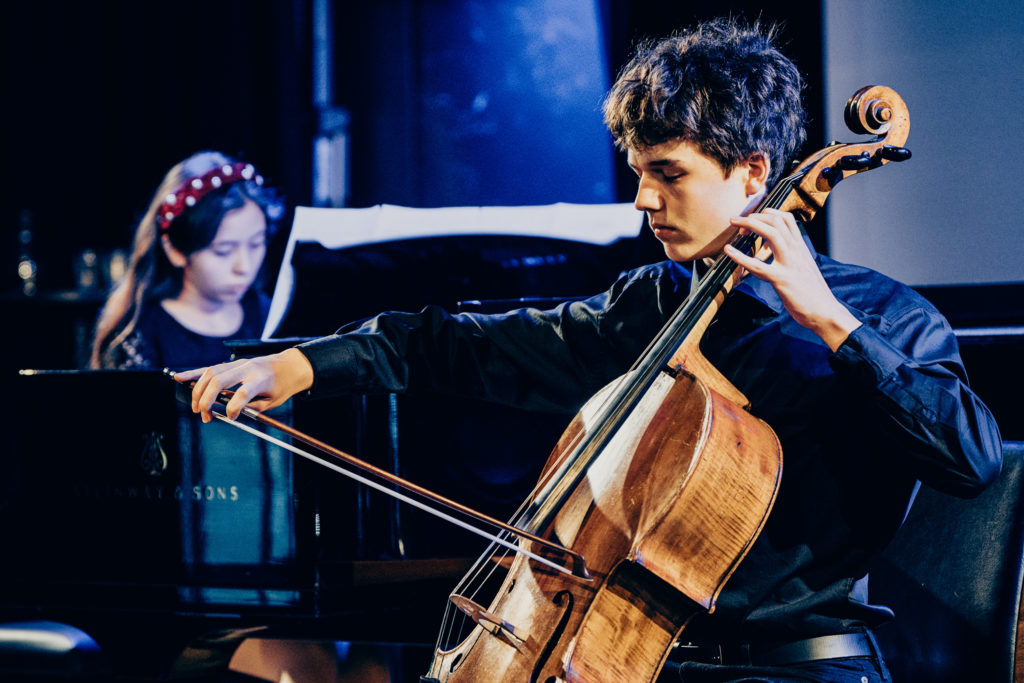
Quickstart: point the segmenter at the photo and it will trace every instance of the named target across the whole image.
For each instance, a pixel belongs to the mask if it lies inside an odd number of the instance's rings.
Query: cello
[[[653,681],[688,622],[699,612],[714,612],[716,599],[766,523],[781,480],[782,452],[772,428],[746,411],[749,401],[701,355],[698,343],[726,297],[743,275],[734,261],[721,255],[631,369],[587,402],[568,427],[548,459],[537,487],[508,524],[476,516],[502,531],[453,592],[431,664],[421,682],[496,681]],[[903,146],[910,126],[906,106],[895,92],[881,85],[859,89],[846,105],[846,121],[852,132],[876,136],[866,143],[831,144],[805,160],[766,195],[755,211],[774,208],[810,221],[840,179],[910,156]],[[731,243],[743,253],[758,254],[761,241],[754,235],[738,234]],[[498,546],[515,553],[510,559],[496,555]],[[469,620],[460,626],[454,617],[462,615]]]
[[[716,598],[766,522],[781,479],[782,453],[772,429],[745,410],[750,402],[700,354],[699,340],[742,273],[733,261],[722,254],[628,373],[591,399],[575,417],[550,456],[536,491],[515,519],[516,527],[552,538],[586,558],[591,580],[554,574],[517,556],[487,609],[466,594],[476,589],[467,579],[451,599],[476,625],[451,647],[440,642],[425,681],[653,681],[688,622],[700,611],[714,611]],[[755,211],[771,208],[791,212],[806,223],[820,209],[832,188],[845,177],[910,157],[904,145],[910,128],[906,105],[895,91],[880,85],[859,89],[846,104],[845,120],[852,132],[877,136],[868,143],[832,144],[805,160],[766,195]],[[757,253],[761,242],[755,235],[737,234],[732,243],[741,253]]]

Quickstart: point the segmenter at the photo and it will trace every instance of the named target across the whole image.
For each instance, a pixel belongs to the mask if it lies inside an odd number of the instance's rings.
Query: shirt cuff
[[[352,365],[353,354],[346,344],[337,336],[327,336],[300,345],[296,347],[308,360],[313,370],[313,383],[304,395],[311,398],[330,396],[341,392],[331,389],[331,387],[345,387],[345,374]]]
[[[905,356],[875,329],[867,324],[862,324],[852,332],[829,360],[834,370],[860,376],[877,386],[893,375],[906,360]]]

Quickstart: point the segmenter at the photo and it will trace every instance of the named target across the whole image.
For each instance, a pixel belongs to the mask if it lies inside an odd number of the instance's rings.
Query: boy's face
[[[701,152],[696,144],[677,138],[651,147],[628,150],[627,162],[639,178],[635,207],[645,212],[656,237],[663,243],[667,256],[674,261],[687,261],[717,256],[736,231],[729,221],[744,212],[753,197],[763,191],[768,172],[768,163],[764,155],[754,154],[726,176],[718,162]]]

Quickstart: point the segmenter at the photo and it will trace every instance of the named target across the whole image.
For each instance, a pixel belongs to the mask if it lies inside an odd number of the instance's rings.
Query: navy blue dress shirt
[[[735,641],[784,640],[857,630],[886,621],[892,612],[869,601],[866,574],[870,562],[892,538],[910,504],[919,481],[954,494],[972,495],[999,475],[1002,442],[990,413],[968,386],[954,334],[943,317],[914,290],[876,272],[817,255],[818,266],[833,293],[862,323],[835,353],[817,336],[793,320],[770,285],[749,276],[730,294],[700,343],[704,354],[751,402],[750,411],[773,427],[783,447],[783,474],[777,500],[763,531],[722,592],[715,612],[695,628],[710,639]],[[418,313],[388,313],[299,347],[314,367],[312,396],[368,392],[449,392],[537,410],[575,412],[597,390],[627,370],[690,292],[690,265],[665,261],[623,274],[606,293],[546,310],[522,309],[499,315],[451,314],[429,307]]]

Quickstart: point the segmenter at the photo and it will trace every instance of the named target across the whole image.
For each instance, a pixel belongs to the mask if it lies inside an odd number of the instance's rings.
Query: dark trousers
[[[833,660],[821,660],[775,667],[729,666],[693,663],[668,664],[659,676],[658,683],[736,683],[892,683],[884,664],[876,662],[875,658],[850,658]]]
[[[829,659],[822,659],[772,666],[749,664],[721,664],[696,661],[670,662],[665,666],[656,683],[739,683],[892,683],[891,678],[875,639],[870,632],[866,634],[871,655]]]

